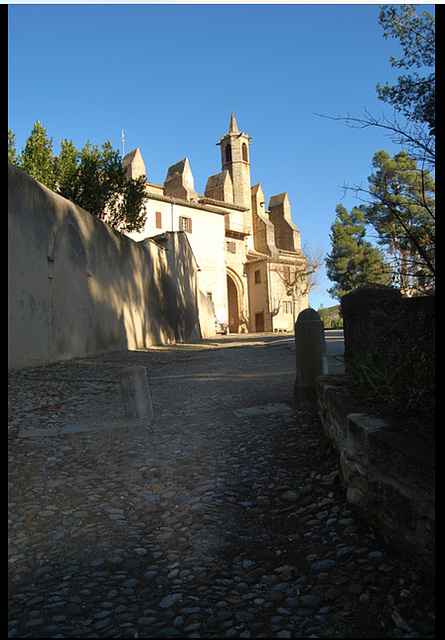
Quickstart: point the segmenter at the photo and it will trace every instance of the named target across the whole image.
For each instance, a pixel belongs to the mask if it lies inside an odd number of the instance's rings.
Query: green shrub
[[[435,370],[434,353],[423,347],[421,339],[417,344],[412,345],[396,354],[391,354],[387,361],[357,352],[345,364],[345,369],[350,385],[368,402],[376,402],[380,412],[384,412],[391,422],[398,425],[402,430],[417,431],[419,436],[427,437],[429,441],[433,437],[434,427],[435,382]]]

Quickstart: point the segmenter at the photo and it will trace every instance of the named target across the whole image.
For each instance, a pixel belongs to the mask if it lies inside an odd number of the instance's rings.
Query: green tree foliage
[[[365,240],[365,219],[364,212],[358,207],[353,208],[350,214],[342,205],[337,205],[335,220],[331,227],[331,236],[332,250],[326,259],[327,272],[328,278],[335,284],[328,292],[340,300],[343,295],[360,286],[367,283],[390,284],[390,273],[380,250]]]
[[[8,131],[8,162],[12,164],[18,165],[19,163],[19,158],[17,157],[15,141],[15,136],[10,128]]]
[[[52,152],[52,137],[50,140],[45,129],[38,120],[34,125],[30,135],[26,142],[25,148],[22,152],[20,167],[32,177],[51,189],[54,189],[55,185],[54,158]]]
[[[415,160],[405,151],[398,152],[392,159],[386,151],[379,151],[374,156],[372,164],[374,173],[368,178],[370,202],[360,207],[364,213],[366,222],[374,228],[378,235],[379,244],[385,247],[391,257],[395,281],[400,289],[406,294],[411,287],[418,289],[431,287],[434,282],[435,272],[435,183],[429,171],[419,169]]]
[[[433,69],[431,73],[421,78],[416,71],[408,75],[399,76],[396,86],[386,85],[382,87],[377,84],[377,91],[380,99],[391,104],[408,119],[415,122],[425,123],[429,125],[431,133],[435,133],[435,18],[425,11],[420,16],[416,14],[417,4],[403,4],[398,6],[390,5],[381,6],[379,21],[384,30],[384,38],[390,37],[398,39],[403,49],[403,57],[396,60],[392,55],[390,59],[392,67],[408,69],[417,68]]]
[[[317,310],[321,320],[323,321],[325,329],[339,329],[343,328],[343,319],[340,314],[340,304],[333,307],[325,308],[321,304],[319,309]]]
[[[146,195],[146,183],[144,177],[128,180],[122,167],[122,160],[119,152],[113,148],[109,140],[100,147],[89,142],[78,152],[72,141],[62,140],[59,157],[52,157],[52,137],[49,141],[46,131],[38,120],[33,129],[20,158],[16,156],[13,131],[8,131],[8,160],[17,164],[30,175],[72,202],[105,221],[112,227],[122,232],[139,231],[143,229],[146,217],[145,207]]]
[[[147,199],[146,190],[146,180],[143,175],[135,179],[126,180],[122,193],[122,200],[119,202],[114,214],[114,218],[110,218],[110,222],[111,226],[116,226],[123,231],[141,231],[144,227],[146,219],[145,204]]]
[[[78,167],[79,153],[74,146],[73,142],[65,139],[61,143],[61,148],[59,156],[56,160],[55,167],[57,182],[57,190],[59,194],[75,203],[80,189],[80,184],[78,178]]]
[[[79,161],[76,174],[76,191],[73,201],[101,219],[105,219],[108,205],[118,197],[119,189],[123,185],[124,179],[119,152],[113,149],[110,142],[104,143],[100,149],[88,141],[79,154]],[[66,158],[66,162],[68,173],[72,170],[73,151],[71,149]]]
[[[145,178],[141,177],[137,179],[127,180],[119,152],[113,148],[109,140],[99,148],[88,141],[77,156],[71,143],[65,141],[64,156],[60,161],[59,168],[62,178],[60,189],[60,193],[88,211],[104,220],[112,227],[124,232],[137,231],[142,229],[145,223],[146,215],[144,205],[147,197],[145,191]]]
[[[403,146],[404,150],[392,157],[384,151],[376,152],[373,161],[373,173],[368,179],[368,188],[346,187],[359,195],[362,204],[352,212],[361,211],[362,222],[373,229],[378,243],[384,252],[385,260],[390,262],[392,270],[392,281],[405,295],[434,292],[435,274],[435,188],[433,176],[425,167],[434,171],[435,151],[435,20],[427,11],[420,16],[416,12],[418,5],[382,5],[379,20],[386,37],[397,38],[404,52],[400,59],[390,58],[391,64],[395,68],[411,70],[411,74],[399,76],[396,86],[377,86],[378,97],[392,106],[407,119],[401,125],[394,116],[393,122],[387,119],[378,120],[368,113],[362,118],[341,118],[351,125],[361,128],[376,126],[390,132],[394,142]],[[342,216],[345,229],[333,228],[333,250],[329,259],[331,279],[338,284],[333,288],[339,296],[344,287],[350,286],[352,267],[356,262],[355,254],[361,241],[351,230],[351,221]],[[348,262],[348,250],[352,254]]]
[[[326,308],[321,304],[319,309],[317,311],[320,317],[324,324],[324,326],[326,329],[329,325],[329,310]]]

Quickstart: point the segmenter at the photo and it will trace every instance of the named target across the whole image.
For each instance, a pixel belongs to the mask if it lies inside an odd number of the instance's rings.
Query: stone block
[[[126,416],[130,417],[151,419],[153,415],[153,410],[151,396],[147,377],[146,368],[142,366],[137,366],[124,369],[120,372],[120,383],[124,407],[124,411]]]

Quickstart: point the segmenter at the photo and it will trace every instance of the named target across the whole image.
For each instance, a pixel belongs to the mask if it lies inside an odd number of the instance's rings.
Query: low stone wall
[[[362,354],[375,360],[381,358],[389,367],[398,361],[401,352],[412,351],[419,360],[424,353],[427,357],[434,357],[435,343],[435,295],[410,298],[403,298],[399,290],[373,284],[360,287],[343,296],[341,302],[341,310],[344,322],[345,362],[353,360],[355,355]]]
[[[435,542],[435,511],[434,452],[420,443],[395,434],[383,420],[367,416],[351,400],[351,396],[342,391],[343,377],[328,375],[317,378],[317,389],[319,410],[324,432],[338,454],[342,477],[348,502],[365,518],[382,533],[386,541],[429,571],[433,571]]]

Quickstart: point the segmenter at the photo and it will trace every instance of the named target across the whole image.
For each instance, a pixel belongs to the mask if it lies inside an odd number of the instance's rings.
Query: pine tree
[[[341,205],[336,206],[336,218],[331,227],[331,236],[332,250],[326,259],[327,272],[328,278],[335,284],[328,292],[340,300],[343,295],[365,283],[390,284],[390,276],[388,268],[379,249],[373,246],[365,240],[365,217],[360,208],[354,207],[350,213]]]
[[[427,286],[432,286],[435,278],[435,182],[430,172],[419,168],[415,160],[405,151],[401,151],[392,158],[383,149],[375,154],[373,160],[373,173],[368,179],[371,202],[361,207],[367,223],[373,226],[379,237],[379,244],[385,246],[392,259],[395,278],[401,290],[407,293],[411,287],[418,288],[419,278]]]
[[[425,10],[420,17],[416,12],[418,5],[414,4],[402,4],[401,6],[387,5],[382,5],[380,14],[379,21],[384,30],[384,38],[390,37],[398,39],[403,49],[404,56],[400,59],[390,58],[392,67],[409,69],[423,67],[424,71],[431,68],[431,73],[422,77],[415,71],[408,75],[400,76],[396,85],[390,87],[388,83],[383,87],[377,84],[377,91],[380,99],[391,104],[407,118],[415,122],[425,123],[429,125],[431,135],[435,135],[435,18]]]

